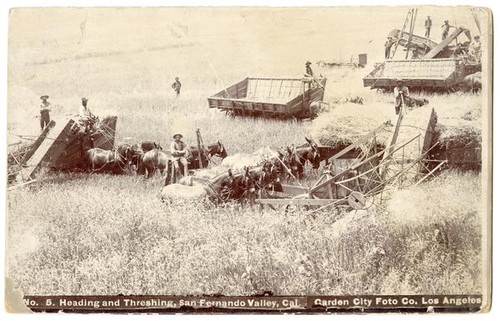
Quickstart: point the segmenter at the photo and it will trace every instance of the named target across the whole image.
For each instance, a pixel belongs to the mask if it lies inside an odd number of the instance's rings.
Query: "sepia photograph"
[[[8,30],[6,204],[5,305],[8,312],[242,313],[488,312],[491,304],[493,21],[491,10],[482,6],[415,6],[301,7],[35,7],[12,8],[9,13]]]

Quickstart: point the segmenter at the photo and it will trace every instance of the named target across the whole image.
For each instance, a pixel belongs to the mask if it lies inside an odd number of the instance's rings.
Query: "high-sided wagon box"
[[[318,110],[317,106],[323,101],[326,83],[327,78],[304,77],[306,78],[247,78],[231,86],[208,98],[209,108],[217,108],[225,112],[229,115],[240,116],[256,116],[272,118],[291,119],[296,119],[313,118]]]

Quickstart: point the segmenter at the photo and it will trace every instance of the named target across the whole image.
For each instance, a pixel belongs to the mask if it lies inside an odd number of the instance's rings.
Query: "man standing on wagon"
[[[50,122],[50,103],[46,100],[50,97],[48,95],[44,95],[39,98],[43,101],[42,102],[40,106],[40,121],[41,129],[43,130]]]
[[[189,155],[189,147],[181,140],[183,136],[180,134],[176,134],[173,136],[174,140],[171,144],[170,152],[171,150],[171,156],[173,160],[173,164],[176,170],[178,171],[179,161],[183,166],[184,177],[188,176],[188,163],[187,158]]]
[[[449,21],[447,20],[445,20],[444,23],[441,28],[442,28],[442,40],[445,40],[448,36],[450,28],[452,28],[453,27],[449,25]]]
[[[428,38],[430,37],[430,32],[432,25],[432,21],[430,17],[431,16],[427,16],[427,19],[425,21],[425,37]]]
[[[305,65],[306,67],[306,75],[312,77],[314,77],[314,74],[310,65],[311,65],[311,62],[310,61],[306,61]]]
[[[395,42],[391,36],[388,36],[384,46],[385,48],[385,59],[391,59],[391,49],[393,45]]]

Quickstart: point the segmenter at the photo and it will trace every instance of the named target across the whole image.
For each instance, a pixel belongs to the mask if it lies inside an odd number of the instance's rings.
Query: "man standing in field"
[[[397,81],[397,85],[394,89],[395,101],[395,111],[397,116],[400,112],[402,107],[408,102],[409,98],[409,91],[408,87],[404,86],[404,83],[402,79],[398,79]]]
[[[50,103],[47,101],[49,97],[48,95],[44,95],[39,98],[43,101],[42,102],[40,106],[40,121],[41,129],[43,130],[50,122]]]
[[[179,82],[179,77],[175,77],[175,80],[171,87],[173,88],[176,93],[177,98],[180,94],[181,87],[182,85],[180,81]]]
[[[184,177],[188,177],[188,164],[187,159],[189,152],[188,146],[181,140],[183,136],[180,134],[176,134],[173,136],[174,140],[171,144],[171,148],[170,149],[174,167],[177,171],[179,168],[179,161],[183,166]]]
[[[425,21],[425,27],[426,31],[425,33],[425,37],[428,38],[430,37],[430,32],[432,25],[432,21],[429,15]]]

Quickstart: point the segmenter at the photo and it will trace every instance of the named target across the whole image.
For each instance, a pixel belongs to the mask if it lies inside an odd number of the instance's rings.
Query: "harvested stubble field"
[[[126,175],[118,176],[82,173],[46,174],[29,189],[8,191],[7,244],[7,274],[23,293],[32,295],[83,294],[201,294],[248,295],[271,291],[275,294],[382,294],[481,293],[481,224],[485,218],[479,203],[481,180],[477,173],[445,173],[435,180],[410,191],[400,191],[388,203],[388,212],[377,212],[376,208],[348,213],[331,210],[311,216],[299,211],[290,212],[242,208],[236,204],[217,207],[205,202],[175,202],[166,206],[157,197],[163,182],[158,176],[151,180]],[[393,96],[363,89],[360,80],[369,70],[334,69],[314,70],[328,78],[325,100],[329,105],[321,116],[311,122],[285,122],[274,120],[227,117],[217,111],[208,109],[207,97],[248,76],[272,77],[301,76],[304,61],[315,44],[306,44],[318,30],[316,23],[328,20],[313,18],[316,32],[305,32],[287,40],[279,34],[280,46],[262,45],[251,31],[228,39],[238,44],[226,46],[228,59],[220,59],[220,41],[227,41],[227,30],[255,28],[262,33],[262,17],[212,16],[214,38],[206,37],[205,21],[188,16],[192,44],[128,22],[138,19],[133,12],[121,10],[119,15],[128,14],[135,19],[118,18],[119,24],[101,24],[89,18],[88,33],[89,42],[77,46],[80,29],[72,23],[81,13],[66,16],[68,28],[54,23],[53,30],[42,37],[33,31],[28,40],[10,43],[8,133],[31,135],[39,133],[37,116],[40,94],[50,94],[53,106],[52,117],[58,119],[76,113],[82,96],[88,96],[90,108],[102,118],[108,114],[118,115],[116,141],[135,142],[153,140],[167,146],[174,131],[183,130],[186,142],[195,145],[195,129],[200,128],[205,144],[221,140],[230,154],[249,153],[266,146],[274,149],[304,142],[305,135],[323,142],[350,141],[393,117]],[[440,120],[447,129],[465,124],[479,133],[480,97],[466,94],[428,96],[430,103],[422,112],[435,106]],[[178,74],[184,86],[177,101],[169,85]],[[322,35],[325,52],[339,49],[336,42],[325,42]],[[161,17],[156,22],[166,31],[172,25]],[[67,51],[39,44],[39,37],[49,44],[58,44]],[[388,22],[379,38],[382,42],[393,24]],[[291,51],[302,41],[303,52]],[[37,19],[25,19],[34,23],[32,30],[38,30]],[[427,204],[424,217],[420,218],[422,203]],[[359,36],[368,34],[356,26]],[[173,24],[174,32],[184,32]],[[283,34],[289,34],[289,27],[284,27]],[[364,104],[349,103],[360,99]],[[118,19],[112,14],[105,19]],[[248,52],[260,52],[257,57]]]

